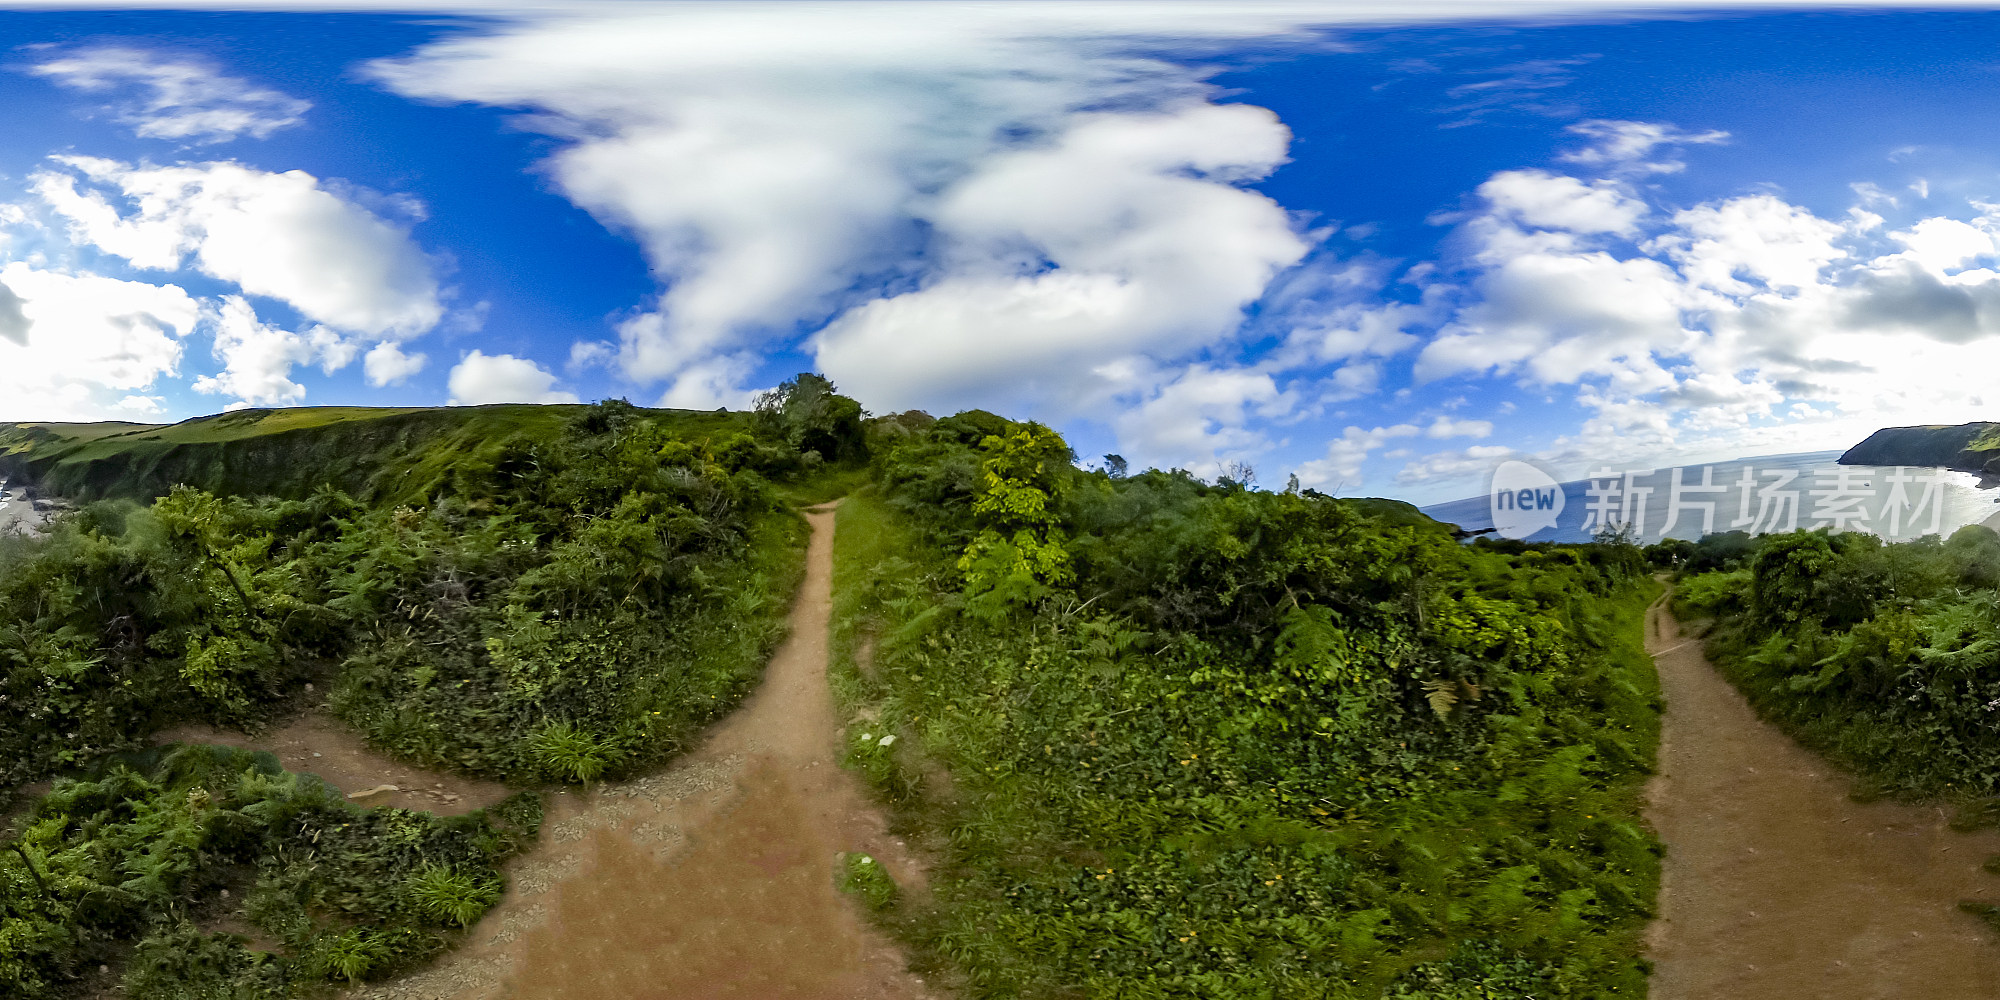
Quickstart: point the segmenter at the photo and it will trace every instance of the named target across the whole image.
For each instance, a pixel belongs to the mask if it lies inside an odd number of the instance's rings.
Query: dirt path
[[[831,594],[832,511],[815,509],[805,580],[790,617],[791,637],[778,651],[759,690],[711,734],[704,746],[659,775],[578,795],[556,795],[541,847],[514,866],[506,899],[475,928],[468,945],[418,974],[356,992],[370,1000],[533,1000],[588,997],[592,1000],[927,1000],[932,994],[907,970],[901,955],[834,886],[835,857],[839,851],[862,851],[878,858],[905,887],[921,887],[921,870],[838,760],[840,733],[826,681]]]
[[[1955,905],[1968,898],[2000,903],[2000,879],[1981,870],[1981,863],[2000,850],[2000,834],[1955,834],[1940,810],[1885,803],[1855,804],[1844,776],[1757,717],[1742,696],[1707,663],[1699,641],[1683,633],[1662,600],[1649,611],[1647,636],[1667,701],[1659,773],[1648,789],[1648,815],[1667,845],[1659,917],[1648,931],[1654,1000],[1713,1000],[1719,998],[1860,1000],[1990,998],[2000,994],[2000,938]]]
[[[156,734],[155,743],[202,743],[273,752],[288,770],[317,775],[364,806],[390,806],[454,816],[497,803],[512,793],[502,784],[404,763],[372,750],[358,733],[326,715],[311,713],[256,735],[199,725],[183,725]]]

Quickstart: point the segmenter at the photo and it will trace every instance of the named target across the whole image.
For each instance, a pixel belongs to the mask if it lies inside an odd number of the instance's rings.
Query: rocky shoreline
[[[39,496],[30,488],[0,478],[0,535],[33,533],[59,513],[72,509],[73,505],[64,499]]]

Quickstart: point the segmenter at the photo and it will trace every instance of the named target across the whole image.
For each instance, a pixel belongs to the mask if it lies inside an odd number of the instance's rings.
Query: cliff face
[[[1858,465],[1943,467],[2000,476],[2000,423],[1974,422],[1958,425],[1934,425],[1885,428],[1877,431],[1842,455],[1838,461],[1842,464]]]

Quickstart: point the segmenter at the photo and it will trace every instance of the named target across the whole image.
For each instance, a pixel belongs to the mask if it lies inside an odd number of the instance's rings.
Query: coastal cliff
[[[1838,460],[1840,464],[1858,465],[1943,467],[2000,476],[2000,423],[1973,422],[1959,425],[1930,425],[1883,428],[1844,453]]]

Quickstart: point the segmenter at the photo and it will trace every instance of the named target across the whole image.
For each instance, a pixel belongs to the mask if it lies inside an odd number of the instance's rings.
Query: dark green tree
[[[855,400],[839,394],[834,383],[819,374],[802,373],[761,395],[756,402],[757,422],[760,430],[785,442],[800,452],[817,452],[823,460],[836,462],[865,457],[866,450],[862,408]]]

